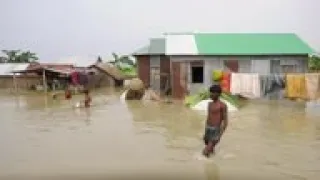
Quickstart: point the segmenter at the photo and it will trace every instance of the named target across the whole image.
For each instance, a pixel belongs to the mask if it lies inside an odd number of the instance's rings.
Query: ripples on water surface
[[[252,102],[248,104],[238,112],[230,114],[230,125],[219,146],[216,156],[206,161],[201,161],[196,158],[203,146],[202,141],[203,126],[205,117],[177,104],[162,105],[151,103],[132,102],[123,105],[118,99],[118,94],[113,95],[109,92],[102,94],[101,92],[93,97],[94,101],[99,104],[89,110],[79,109],[72,109],[69,103],[64,101],[53,101],[44,97],[30,96],[22,96],[16,97],[3,94],[0,97],[1,118],[0,123],[0,141],[1,145],[0,153],[0,179],[10,178],[31,179],[49,177],[70,177],[88,177],[88,179],[95,177],[143,177],[176,177],[204,179],[295,179],[319,179],[320,173],[320,118],[306,114],[304,109],[304,105],[300,103],[270,101]]]

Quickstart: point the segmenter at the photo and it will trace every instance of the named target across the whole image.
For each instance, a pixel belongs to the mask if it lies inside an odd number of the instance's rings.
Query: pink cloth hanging
[[[71,73],[71,79],[73,84],[76,85],[79,83],[79,77],[78,79],[79,75],[78,77],[78,72],[75,71]]]

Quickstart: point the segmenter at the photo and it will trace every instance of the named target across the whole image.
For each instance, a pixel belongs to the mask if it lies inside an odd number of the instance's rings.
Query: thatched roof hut
[[[107,74],[112,77],[116,80],[121,81],[128,79],[131,79],[135,77],[133,77],[124,75],[117,67],[110,63],[98,63],[94,64],[88,67],[91,68],[95,68],[102,72]]]

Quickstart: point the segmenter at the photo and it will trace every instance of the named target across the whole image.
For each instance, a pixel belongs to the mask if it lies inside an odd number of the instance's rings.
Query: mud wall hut
[[[111,64],[106,62],[107,63],[96,63],[88,67],[88,70],[91,72],[89,78],[89,84],[90,88],[109,87],[118,87],[123,85],[124,80],[132,78],[124,75],[122,73],[118,68]]]

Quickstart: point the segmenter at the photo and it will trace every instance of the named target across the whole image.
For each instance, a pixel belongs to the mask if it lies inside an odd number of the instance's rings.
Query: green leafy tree
[[[23,63],[34,62],[38,60],[39,59],[36,54],[29,51],[13,50],[2,50],[2,53],[6,55],[4,57],[0,57],[1,61],[1,62],[6,63]]]
[[[0,56],[0,63],[5,63],[7,59],[4,57]]]
[[[316,71],[320,70],[320,56],[318,55],[312,55],[309,59],[309,68],[312,70],[318,70]]]
[[[18,55],[20,52],[20,50],[2,50],[2,53],[6,55],[5,56],[1,58],[4,59],[5,64],[6,63],[10,62],[14,62],[17,61],[18,57]]]

